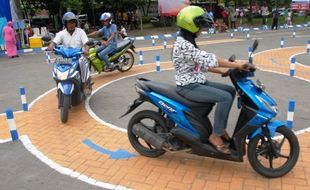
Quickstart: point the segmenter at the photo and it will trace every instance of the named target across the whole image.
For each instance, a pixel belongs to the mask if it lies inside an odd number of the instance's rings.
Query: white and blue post
[[[291,129],[293,127],[294,115],[295,105],[295,101],[294,99],[290,99],[289,102],[288,108],[287,119],[287,127]]]
[[[293,32],[292,37],[295,38],[296,36],[296,29],[294,29]]]
[[[20,93],[21,99],[23,111],[28,111],[28,104],[26,98],[26,92],[24,87],[20,87],[20,91],[19,89]]]
[[[16,124],[14,118],[13,112],[11,108],[8,108],[6,111],[7,120],[9,127],[11,135],[11,137],[13,141],[17,141],[19,138],[18,133],[16,128]]]
[[[231,39],[234,38],[234,34],[232,30],[230,34]]]
[[[160,57],[158,54],[156,57],[156,71],[159,72],[160,72]]]
[[[248,50],[248,58],[250,59],[252,52],[252,47],[249,47]]]
[[[284,39],[285,38],[281,37],[280,46],[282,49],[284,46]]]
[[[163,44],[165,50],[167,47],[167,40],[168,39],[164,38],[164,41]]]
[[[152,37],[152,46],[155,46],[155,39],[156,38]]]
[[[247,31],[247,34],[246,37],[248,41],[250,39],[250,35],[249,31]]]
[[[139,51],[139,64],[142,65],[144,64],[143,57],[143,52],[141,51]]]
[[[46,61],[49,65],[51,61],[50,56],[50,52],[48,51],[45,52],[46,56]]]
[[[308,40],[307,49],[307,53],[310,53],[310,40]]]
[[[294,57],[291,58],[290,71],[290,76],[292,76],[292,78],[295,74],[295,66],[296,58]]]

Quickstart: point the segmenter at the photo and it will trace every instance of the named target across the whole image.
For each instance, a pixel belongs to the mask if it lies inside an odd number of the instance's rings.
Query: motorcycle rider
[[[209,138],[209,142],[220,152],[227,154],[231,153],[229,148],[225,145],[224,141],[229,141],[230,138],[226,130],[228,117],[235,95],[235,89],[231,86],[225,84],[213,82],[206,79],[206,75],[207,71],[222,74],[222,76],[227,76],[229,71],[223,71],[215,67],[218,67],[248,69],[249,65],[240,61],[230,62],[219,57],[212,53],[201,50],[197,45],[195,40],[203,27],[211,28],[214,23],[212,18],[201,8],[197,6],[189,6],[182,9],[177,16],[177,26],[181,27],[174,45],[172,55],[172,59],[175,69],[176,90],[179,94],[188,99],[196,102],[211,103],[217,103],[214,119],[214,128],[212,133]]]
[[[78,22],[75,14],[71,12],[67,12],[63,15],[62,20],[63,26],[65,27],[62,31],[58,32],[55,37],[49,45],[47,49],[48,51],[52,51],[55,46],[56,45],[60,45],[61,43],[64,47],[69,48],[84,48],[84,52],[88,53],[88,48],[86,44],[88,42],[88,38],[86,34],[82,29],[77,27]],[[89,68],[89,62],[86,58],[82,56],[79,60],[79,65],[78,69],[81,75],[83,91],[85,95],[89,95],[91,92],[91,84],[92,86]]]
[[[97,49],[97,51],[98,57],[106,63],[106,69],[112,69],[114,64],[110,62],[108,58],[108,54],[109,54],[116,50],[117,46],[117,42],[118,34],[117,27],[116,25],[112,23],[112,18],[111,13],[107,12],[103,12],[100,18],[100,22],[101,22],[103,26],[100,30],[92,32],[93,33],[88,34],[89,37],[92,36],[96,35],[102,37],[103,40],[101,42],[102,46]]]

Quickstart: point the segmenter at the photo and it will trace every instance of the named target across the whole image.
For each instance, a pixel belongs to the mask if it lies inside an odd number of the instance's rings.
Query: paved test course
[[[68,124],[61,124],[57,110],[56,93],[52,91],[33,104],[29,112],[15,114],[16,123],[20,135],[27,135],[31,142],[24,140],[33,152],[46,163],[42,163],[36,158],[32,159],[41,164],[38,168],[44,168],[43,164],[48,163],[62,173],[68,174],[56,179],[48,178],[64,185],[57,186],[53,189],[62,189],[71,185],[61,180],[73,179],[72,186],[82,183],[80,180],[109,189],[117,188],[150,189],[308,189],[310,185],[310,155],[309,132],[298,135],[301,148],[300,158],[294,169],[284,177],[276,179],[266,179],[253,171],[245,158],[245,163],[237,163],[196,156],[183,153],[173,154],[168,153],[159,158],[153,159],[140,156],[129,144],[126,133],[120,131],[125,130],[130,115],[123,119],[117,119],[124,111],[128,103],[136,97],[133,87],[134,75],[173,83],[173,76],[172,65],[169,61],[169,55],[172,49],[162,50],[154,50],[150,49],[146,63],[154,61],[154,55],[158,54],[162,56],[162,70],[169,70],[154,74],[155,64],[146,64],[142,66],[135,66],[131,71],[124,73],[113,72],[94,76],[95,88],[100,88],[90,99],[90,109],[105,122],[104,126],[92,118],[82,105],[71,109]],[[289,38],[290,33],[282,34],[287,36],[286,46],[291,46],[290,48],[274,49],[279,47],[279,42],[276,33],[256,34],[258,38],[262,38],[260,46],[254,58],[257,66],[262,70],[256,73],[257,78],[266,84],[268,92],[278,101],[280,108],[279,119],[285,120],[288,98],[296,98],[295,126],[297,131],[309,127],[309,98],[305,95],[309,94],[309,67],[302,65],[296,65],[296,76],[305,80],[286,76],[290,66],[289,59],[291,55],[305,56],[306,39],[310,37],[309,31],[301,31],[299,36],[307,36],[294,39]],[[201,48],[210,50],[226,58],[237,50],[237,57],[245,59],[247,55],[247,47],[254,41],[245,40],[243,36],[223,41],[221,36],[201,40]],[[123,149],[135,155],[135,157],[126,159],[110,159],[108,155],[94,150],[84,144],[85,140],[89,140],[99,146],[112,151]],[[0,139],[10,138],[8,129],[1,126],[6,126],[5,116],[0,116]],[[14,189],[19,186],[10,186],[11,180],[1,178],[0,186]],[[53,80],[37,90],[37,96],[41,94],[54,84]],[[23,76],[23,69],[18,65],[15,69],[20,72],[21,81],[27,78],[38,79],[31,75]],[[0,144],[1,152],[7,152],[9,146],[19,146],[12,143]],[[24,184],[25,189],[37,189],[33,183],[29,182]],[[230,122],[230,128],[236,122],[232,121],[238,110],[232,110]],[[211,79],[228,82],[226,78],[221,78],[211,75]],[[52,80],[38,72],[36,74],[46,77],[41,82]],[[9,101],[8,94],[3,95],[2,89],[0,95]],[[47,71],[50,66],[43,66],[42,70]],[[6,86],[6,93],[10,92],[10,87]],[[20,165],[24,170],[28,170],[27,166]],[[11,65],[6,64],[5,68],[10,69]],[[298,62],[305,64],[301,57]],[[23,182],[22,177],[15,181]],[[109,127],[120,127],[118,130]],[[7,103],[1,102],[1,107]],[[206,40],[210,41],[205,47]],[[12,80],[11,86],[16,85]],[[108,86],[101,87],[109,82]],[[0,161],[5,163],[6,158]],[[49,171],[45,173],[58,173]],[[42,63],[44,58],[40,56]],[[68,175],[75,177],[71,179]],[[88,186],[95,189],[95,186]],[[141,73],[154,72],[146,74]]]

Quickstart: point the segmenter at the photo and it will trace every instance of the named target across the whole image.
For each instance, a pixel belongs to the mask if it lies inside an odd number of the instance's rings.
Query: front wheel
[[[165,119],[157,112],[149,110],[145,110],[137,113],[130,119],[127,130],[128,137],[131,144],[137,152],[138,152],[142,155],[149,157],[156,157],[160,156],[165,153],[165,150],[161,150],[157,149],[149,143],[140,137],[134,134],[132,130],[134,125],[139,124],[144,127],[153,132],[154,133],[165,133],[168,131],[165,124]]]
[[[128,50],[125,53],[118,58],[118,65],[117,69],[121,72],[125,72],[130,70],[132,67],[134,63],[134,56],[132,52]]]
[[[68,119],[69,110],[71,105],[70,104],[71,96],[63,95],[62,93],[62,104],[60,108],[60,116],[62,123],[66,123]]]
[[[299,153],[299,145],[298,140],[296,136],[290,129],[285,126],[280,126],[282,127],[277,128],[275,137],[273,138],[271,142],[265,137],[259,135],[252,139],[250,141],[248,145],[248,159],[250,163],[254,170],[263,176],[273,178],[282,176],[289,172],[295,165],[298,159]],[[274,152],[271,147],[271,146],[274,146]]]

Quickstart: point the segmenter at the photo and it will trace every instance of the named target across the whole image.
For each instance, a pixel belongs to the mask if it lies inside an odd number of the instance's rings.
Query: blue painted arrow
[[[88,139],[84,139],[83,142],[84,144],[92,149],[93,149],[104,154],[106,154],[110,156],[109,158],[112,159],[123,159],[135,157],[136,155],[133,154],[126,151],[127,150],[119,149],[115,151],[114,152],[103,148],[95,144],[90,140]]]

